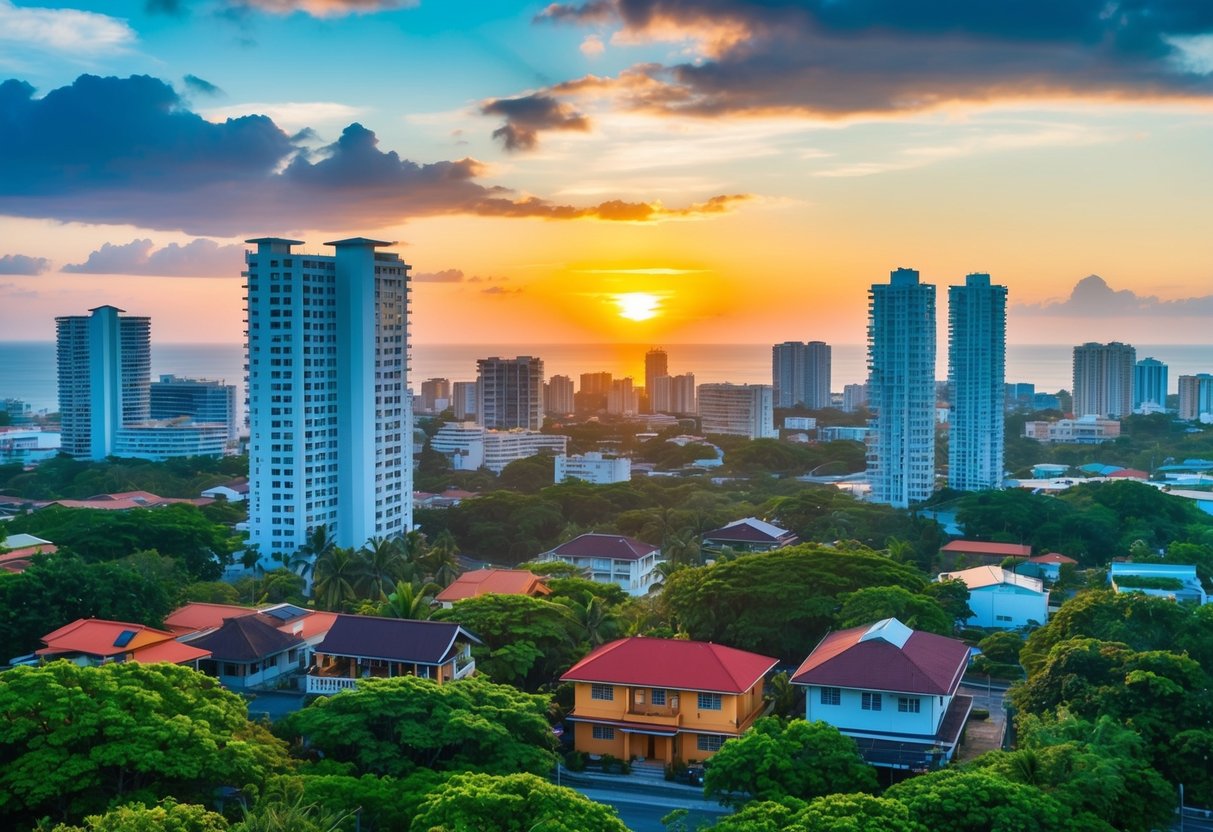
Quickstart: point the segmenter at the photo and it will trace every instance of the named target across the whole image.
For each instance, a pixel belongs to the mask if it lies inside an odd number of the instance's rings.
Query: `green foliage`
[[[1184,585],[1178,578],[1130,575],[1123,575],[1116,578],[1116,585],[1123,588],[1163,590],[1182,590]]]
[[[501,488],[528,494],[534,494],[553,484],[555,474],[554,469],[555,457],[549,454],[540,454],[511,462],[502,470],[498,477],[498,483]]]
[[[955,619],[934,599],[924,594],[914,593],[900,586],[880,586],[861,589],[841,596],[842,606],[837,616],[839,628],[847,628],[867,624],[887,618],[896,618],[913,629],[949,636],[954,632]]]
[[[53,541],[58,547],[67,547],[91,562],[113,561],[138,551],[154,550],[181,563],[190,577],[196,580],[212,580],[219,577],[223,564],[229,561],[239,542],[227,527],[208,520],[198,508],[191,504],[173,504],[157,508],[122,511],[65,508],[54,506],[14,518],[7,526],[12,534],[24,532]]]
[[[220,581],[193,582],[183,588],[183,601],[188,602],[199,602],[219,604],[239,604],[241,600],[240,594],[235,587],[231,584]]]
[[[84,499],[99,494],[143,490],[165,497],[196,498],[202,491],[248,473],[248,460],[246,456],[216,459],[203,457],[181,458],[158,462],[136,459],[115,459],[93,462],[61,456],[43,462],[27,473],[20,465],[0,467],[0,488],[33,500]]]
[[[977,645],[982,654],[992,661],[1009,664],[1019,664],[1019,655],[1024,646],[1024,639],[1016,632],[1003,631],[994,633],[982,639]]]
[[[532,774],[514,774],[503,776],[480,774],[460,774],[428,795],[414,821],[415,828],[439,832],[579,832],[628,832],[614,809],[592,801],[570,789],[554,785]]]
[[[853,740],[824,722],[808,722],[800,718],[786,723],[776,718],[766,717],[758,720],[739,738],[726,742],[706,766],[704,790],[707,796],[716,796],[726,802],[763,801],[790,797],[807,799],[837,792],[872,791],[876,788],[875,771],[863,762]]]
[[[515,685],[527,690],[536,690],[552,683],[585,652],[579,648],[583,630],[566,605],[527,596],[487,594],[458,601],[450,608],[435,612],[433,619],[458,622],[481,639],[482,645],[472,647],[478,669],[496,682]]]
[[[284,802],[276,796],[298,796],[305,805],[323,806],[328,810],[350,816],[361,808],[360,827],[368,832],[409,832],[412,820],[425,796],[444,780],[444,775],[426,770],[419,770],[404,779],[366,775],[360,777],[334,774],[314,774],[284,775],[273,779],[266,786],[266,795]]]
[[[117,801],[152,801],[168,796],[187,801],[208,799],[218,785],[239,787],[263,781],[267,775],[287,769],[285,748],[262,728],[248,721],[245,700],[223,689],[212,679],[187,668],[164,664],[115,663],[93,668],[62,661],[36,668],[18,667],[0,674],[0,712],[8,717],[0,722],[0,816],[10,823],[51,812],[69,822]]]
[[[0,661],[29,653],[42,646],[40,637],[79,618],[95,617],[158,626],[175,605],[176,597],[155,570],[141,569],[131,562],[87,563],[75,556],[61,552],[52,556],[37,557],[25,572],[18,574],[0,574]],[[140,559],[144,566],[153,554]]]
[[[946,611],[953,621],[963,622],[974,616],[968,604],[969,592],[967,585],[959,579],[947,579],[945,580],[932,582],[923,590],[921,594],[933,599]]]
[[[916,593],[926,587],[926,579],[912,567],[894,562],[866,549],[836,549],[807,544],[751,555],[706,567],[682,569],[669,576],[661,601],[671,622],[697,640],[713,641],[795,662],[801,661],[832,625],[841,595],[874,586],[899,586]]]
[[[239,579],[233,585],[240,603],[256,605],[289,602],[299,604],[305,603],[304,592],[306,582],[303,577],[285,568],[278,568],[264,573],[258,576],[250,576]]]
[[[504,773],[520,771],[546,773],[555,762],[554,739],[547,718],[547,699],[477,677],[443,684],[412,676],[361,680],[355,689],[320,699],[284,720],[283,732],[304,737],[329,760],[354,764],[359,773],[405,777],[420,769]]]
[[[197,804],[180,804],[168,798],[162,804],[150,807],[137,804],[121,806],[99,815],[91,815],[85,818],[82,826],[56,825],[50,832],[223,832],[230,827],[224,817]]]
[[[782,476],[794,476],[808,473],[818,467],[831,474],[851,473],[865,470],[865,449],[861,442],[843,441],[812,445],[799,445],[772,439],[756,439],[729,451],[726,456],[726,468],[729,472],[745,474],[774,474]]]

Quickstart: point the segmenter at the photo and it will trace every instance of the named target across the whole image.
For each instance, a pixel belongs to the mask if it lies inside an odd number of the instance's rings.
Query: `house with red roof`
[[[588,755],[611,755],[624,760],[647,759],[663,764],[700,762],[709,758],[728,740],[742,734],[764,710],[763,681],[778,660],[716,644],[684,640],[634,637],[613,641],[594,650],[560,678],[575,685],[575,704],[567,719],[574,724],[574,748]]]
[[[1006,559],[1026,560],[1032,556],[1032,547],[1027,545],[965,540],[954,540],[941,547],[940,552],[941,558],[947,562],[958,566],[981,565],[999,565]]]
[[[718,552],[726,547],[736,552],[765,552],[795,544],[799,539],[795,533],[754,517],[747,517],[727,524],[723,527],[706,532],[702,536],[702,546],[705,551]]]
[[[197,669],[199,661],[209,658],[210,651],[178,642],[173,633],[138,624],[90,618],[77,620],[42,637],[45,647],[35,651],[35,655],[48,660],[66,659],[82,665],[98,665],[113,662],[130,661],[144,663],[166,662],[191,666]]]
[[[855,740],[864,759],[871,765],[899,769],[924,770],[939,767],[951,760],[972,707],[972,697],[956,693],[970,658],[969,646],[958,640],[911,629],[892,617],[872,624],[828,633],[791,678],[792,683],[806,687],[806,719],[824,721]]]
[[[640,596],[649,592],[657,576],[655,572],[657,563],[664,559],[660,547],[632,538],[616,534],[585,533],[536,557],[538,561],[561,561],[580,568],[593,580],[603,583],[616,583],[631,595]]]
[[[486,594],[525,595],[535,597],[550,595],[552,591],[542,576],[526,570],[519,570],[487,568],[465,572],[435,596],[435,600],[441,604],[443,608],[449,608],[457,601]]]
[[[32,535],[24,534],[10,535],[0,540],[0,572],[4,572],[16,574],[25,571],[29,566],[35,556],[55,554],[58,548],[50,541]]]
[[[1077,566],[1078,561],[1061,553],[1051,552],[1042,555],[1034,556],[1028,559],[1029,564],[1034,564],[1032,568],[1037,576],[1050,581],[1059,580],[1061,567],[1068,565]]]

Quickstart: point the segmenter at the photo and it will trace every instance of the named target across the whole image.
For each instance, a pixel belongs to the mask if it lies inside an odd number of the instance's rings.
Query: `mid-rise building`
[[[813,341],[806,343],[789,341],[772,347],[772,383],[775,406],[785,408],[802,405],[812,409],[822,409],[830,406],[831,367],[831,347],[823,342]]]
[[[464,382],[454,382],[452,386],[452,401],[451,406],[456,419],[462,421],[470,419],[474,421],[476,413],[476,382],[462,381]]]
[[[1004,472],[1005,394],[1005,358],[1006,286],[992,285],[989,274],[969,274],[963,286],[949,286],[949,458],[948,483],[951,488],[968,491],[1000,488]]]
[[[1168,365],[1151,357],[1148,357],[1136,362],[1133,372],[1133,407],[1135,411],[1148,412],[1165,412],[1168,386]]]
[[[658,410],[654,402],[654,388],[656,379],[669,376],[667,352],[660,348],[654,348],[647,352],[645,358],[645,384],[644,391],[649,400],[649,406],[645,409],[647,413],[664,412]]]
[[[476,423],[486,428],[502,430],[517,428],[536,430],[542,428],[544,415],[543,398],[543,382],[544,368],[542,359],[529,356],[520,356],[513,359],[494,357],[478,360],[477,401]]]
[[[774,424],[772,387],[768,385],[718,383],[700,385],[698,389],[698,404],[702,432],[708,435],[715,434],[736,435],[754,439],[779,437]]]
[[[125,425],[148,421],[150,411],[150,318],[123,315],[125,310],[106,305],[91,309],[89,316],[65,316],[56,318],[59,401],[62,434],[60,451],[70,456],[99,461],[115,453],[118,429]]]
[[[581,373],[579,389],[575,396],[575,411],[589,413],[605,411],[607,406],[607,399],[611,389],[613,378],[610,372]]]
[[[249,540],[266,558],[299,550],[312,530],[325,525],[337,546],[357,548],[373,537],[394,538],[412,528],[412,420],[407,381],[409,266],[394,253],[375,250],[391,244],[359,237],[331,242],[335,255],[308,254],[291,251],[300,241],[269,237],[247,240],[257,249],[247,252],[249,475]]]
[[[866,383],[863,384],[848,384],[844,386],[842,398],[842,408],[844,412],[852,413],[868,405],[868,388]]]
[[[624,377],[626,378],[613,380],[607,396],[606,412],[611,415],[618,415],[629,416],[638,414],[640,399],[639,392],[634,389],[632,377]]]
[[[1200,419],[1205,416],[1213,415],[1213,374],[1202,373],[1194,375],[1186,375],[1178,377],[1179,406],[1178,415],[1180,419],[1192,421]]]
[[[218,423],[226,425],[228,441],[234,442],[239,436],[236,402],[236,387],[217,380],[184,378],[173,375],[161,375],[158,380],[150,384],[150,420],[171,420],[185,416],[198,423]]]
[[[659,377],[654,380],[652,389],[649,394],[654,412],[685,415],[697,412],[695,378],[693,372],[680,375]]]
[[[444,455],[453,470],[476,470],[483,467],[498,474],[511,462],[545,453],[556,455],[567,453],[568,437],[524,429],[501,431],[490,430],[471,422],[444,424],[430,440],[431,449]]]
[[[444,378],[432,378],[421,382],[420,411],[427,414],[440,413],[449,406],[451,397],[451,385],[449,380]]]
[[[582,455],[561,455],[555,459],[554,483],[561,483],[573,479],[592,484],[610,484],[630,481],[631,475],[631,462],[628,458],[607,456],[597,452],[588,452]]]
[[[544,386],[545,411],[549,414],[565,416],[574,413],[574,383],[571,377],[563,375],[553,375]]]
[[[215,458],[223,456],[230,441],[230,426],[223,422],[194,422],[185,417],[174,420],[152,421],[123,426],[117,430],[114,455],[121,457],[161,461],[173,458],[201,456]]]
[[[1136,362],[1136,351],[1132,346],[1117,342],[1105,344],[1089,342],[1073,349],[1073,412],[1076,417],[1092,415],[1108,418],[1118,418],[1132,414],[1133,408],[1133,375]]]
[[[1118,420],[1101,418],[1093,415],[1088,415],[1075,419],[1063,419],[1052,421],[1026,421],[1024,428],[1024,437],[1046,443],[1097,444],[1115,439],[1120,435],[1121,424]]]
[[[1018,383],[1007,383],[1004,388],[1005,392],[1005,411],[1025,411],[1034,409],[1034,398],[1036,394],[1034,383],[1016,382]]]
[[[869,407],[874,412],[873,431],[868,444],[868,474],[873,501],[903,508],[927,499],[934,491],[935,434],[935,365],[936,355],[935,286],[920,283],[917,270],[901,268],[892,271],[889,284],[874,284],[870,290],[868,341],[869,371]]]

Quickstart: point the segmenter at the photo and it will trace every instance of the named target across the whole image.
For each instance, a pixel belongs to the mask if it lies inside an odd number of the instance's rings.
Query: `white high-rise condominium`
[[[704,434],[719,434],[744,436],[753,439],[779,437],[773,421],[773,392],[771,386],[763,385],[717,383],[713,384],[703,384],[698,387],[698,407],[701,420],[701,428]]]
[[[112,306],[101,306],[90,310],[90,316],[65,316],[56,318],[59,403],[62,423],[61,450],[65,455],[100,461],[117,451],[118,430],[125,425],[145,422],[149,419],[150,355],[150,318],[120,315],[125,311]]]
[[[831,347],[824,342],[812,341],[807,343],[790,341],[772,346],[772,383],[776,407],[788,408],[800,404],[812,409],[822,409],[830,406],[831,369]]]
[[[248,414],[250,430],[249,544],[257,545],[265,561],[275,553],[293,553],[306,543],[310,531],[324,525],[338,547],[360,547],[373,537],[395,538],[412,528],[412,420],[407,389],[409,267],[395,253],[375,251],[392,243],[359,238],[331,242],[335,255],[293,253],[300,241],[275,238],[248,239],[257,249],[247,253]]]
[[[543,389],[544,367],[542,359],[529,356],[520,356],[513,359],[494,357],[478,360],[477,400],[475,418],[478,425],[492,429],[526,428],[536,430],[542,428],[544,415]]]
[[[934,490],[935,434],[935,361],[936,357],[935,286],[920,283],[917,270],[900,268],[892,272],[889,284],[874,284],[870,290],[868,341],[869,375],[868,387],[869,405],[875,416],[868,447],[867,467],[873,501],[901,507],[927,499]]]
[[[1168,387],[1168,365],[1152,357],[1148,357],[1136,362],[1134,367],[1133,384],[1133,404],[1134,410],[1164,411],[1166,407],[1166,399]]]
[[[1091,415],[1117,419],[1131,414],[1133,409],[1133,374],[1136,361],[1136,351],[1132,346],[1117,342],[1105,344],[1089,342],[1073,349],[1073,412],[1076,417]]]
[[[1004,471],[1006,286],[992,285],[989,274],[969,274],[963,286],[949,286],[949,376],[950,390],[948,483],[951,488],[969,491],[993,489],[1001,486]]]

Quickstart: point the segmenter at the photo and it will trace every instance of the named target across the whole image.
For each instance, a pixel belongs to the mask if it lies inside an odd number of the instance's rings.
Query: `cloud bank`
[[[172,243],[156,250],[151,239],[138,239],[126,244],[104,244],[101,249],[92,252],[84,263],[66,265],[60,270],[65,273],[92,274],[145,275],[175,277],[235,277],[239,275],[244,249],[242,245],[221,245],[209,239],[196,239],[184,245]]]
[[[29,256],[18,254],[0,256],[0,275],[27,275],[31,276],[41,274],[50,268],[50,261],[46,258]]]
[[[1156,316],[1192,317],[1213,315],[1213,295],[1168,301],[1152,296],[1139,295],[1130,290],[1115,290],[1099,275],[1090,275],[1079,281],[1066,299],[1038,304],[1019,304],[1013,308],[1017,314],[1041,316],[1060,316],[1078,318],[1094,318]]]
[[[86,75],[37,99],[31,85],[13,79],[0,84],[0,214],[92,223],[130,224],[149,229],[178,230],[197,236],[237,236],[257,228],[259,233],[285,233],[301,229],[385,227],[415,217],[451,214],[561,220],[586,218],[647,222],[721,213],[744,199],[745,195],[721,195],[685,208],[668,208],[656,202],[609,201],[589,206],[560,205],[536,196],[517,196],[507,188],[480,183],[484,167],[473,158],[420,164],[379,148],[375,133],[356,122],[346,127],[336,142],[314,151],[265,116],[241,116],[214,123],[191,111],[168,83],[145,75],[121,78]]]

